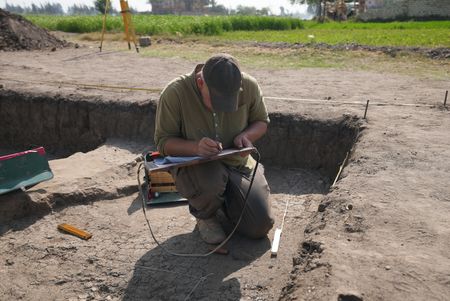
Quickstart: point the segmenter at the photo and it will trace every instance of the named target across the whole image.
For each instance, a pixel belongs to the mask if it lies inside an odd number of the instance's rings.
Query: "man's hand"
[[[234,138],[234,145],[239,149],[247,147],[253,147],[253,145],[249,138],[244,134],[246,133],[242,133],[240,134]],[[240,154],[241,157],[245,157],[248,156],[251,152],[250,150],[249,152],[245,152],[241,153]]]
[[[234,144],[237,148],[241,149],[242,148],[248,147],[252,147],[253,145],[251,141],[249,139],[245,134],[246,133],[242,133],[238,135],[234,138]]]
[[[219,142],[207,137],[203,137],[198,143],[197,148],[197,155],[204,157],[208,157],[213,156],[217,154],[222,151],[222,144]]]

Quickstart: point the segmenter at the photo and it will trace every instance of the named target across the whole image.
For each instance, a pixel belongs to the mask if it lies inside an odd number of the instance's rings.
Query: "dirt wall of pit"
[[[0,147],[7,148],[25,149],[43,145],[48,151],[64,156],[76,152],[85,152],[95,149],[108,138],[119,138],[153,143],[154,122],[156,109],[156,101],[140,103],[117,101],[107,101],[92,97],[31,94],[8,90],[0,90]],[[271,122],[267,135],[257,144],[263,164],[279,166],[314,169],[319,170],[331,178],[336,174],[341,163],[357,138],[359,131],[359,123],[357,117],[345,116],[330,120],[317,120],[294,114],[270,113]]]
[[[28,148],[40,145],[45,146],[48,151],[62,155],[68,155],[78,151],[85,152],[95,149],[108,138],[119,138],[143,141],[152,141],[152,134],[154,130],[154,118],[157,106],[152,102],[140,103],[134,103],[118,101],[106,101],[92,97],[49,95],[32,95],[4,89],[0,94],[0,147],[7,147]]]

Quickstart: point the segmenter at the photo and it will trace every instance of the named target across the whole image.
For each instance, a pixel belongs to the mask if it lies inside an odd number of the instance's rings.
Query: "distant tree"
[[[49,2],[42,4],[39,6],[35,4],[31,4],[31,7],[27,7],[23,8],[21,13],[41,14],[52,15],[63,15],[64,11],[61,4],[59,3],[47,3]]]
[[[48,2],[44,4],[41,4],[41,11],[42,9],[44,14],[57,15],[63,15],[64,13],[64,11],[61,4],[59,3],[52,3],[52,4]]]
[[[23,8],[19,5],[14,5],[8,4],[6,1],[5,9],[10,12],[14,13],[21,14],[26,12],[26,8],[27,7]]]
[[[33,14],[38,14],[39,9],[38,6],[33,3],[31,5],[31,11],[29,11]]]
[[[225,15],[229,14],[229,12],[227,8],[223,5],[217,5],[210,7],[209,11],[212,13],[223,15]]]
[[[68,9],[67,13],[70,15],[93,15],[97,14],[97,11],[95,7],[91,6],[83,5],[79,5],[75,4],[72,6],[68,7]]]
[[[106,0],[94,0],[94,6],[97,11],[101,14],[105,14]],[[108,12],[106,13],[110,13],[112,12],[111,5],[111,1],[109,4]]]
[[[305,3],[309,5],[308,10],[312,10],[309,8],[314,6],[316,7],[315,11],[316,15],[320,21],[324,21],[323,20],[324,11],[322,11],[322,7],[325,7],[326,0],[290,0],[291,4],[305,4]]]
[[[262,8],[258,10],[256,7],[246,6],[238,5],[236,9],[236,10],[235,14],[240,15],[261,15],[266,16],[270,14],[271,13],[270,8]]]
[[[239,15],[256,15],[257,10],[256,7],[247,6],[239,5],[238,5],[236,9],[236,14]]]
[[[271,12],[270,8],[266,7],[264,7],[259,10],[257,10],[257,15],[260,15],[267,16],[271,14]]]

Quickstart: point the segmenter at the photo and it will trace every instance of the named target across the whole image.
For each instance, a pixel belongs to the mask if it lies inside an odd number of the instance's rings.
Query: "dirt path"
[[[253,243],[238,237],[231,242],[231,255],[192,260],[174,258],[164,255],[150,240],[135,194],[128,197],[66,208],[38,220],[20,220],[2,226],[1,238],[0,299],[102,299],[157,300],[166,299],[271,300],[280,298],[287,300],[446,300],[450,294],[450,227],[447,220],[450,215],[450,189],[448,182],[450,167],[450,112],[439,107],[450,78],[437,80],[394,74],[389,70],[381,73],[324,69],[283,70],[269,67],[263,68],[243,68],[258,79],[266,96],[270,112],[288,112],[323,118],[333,118],[346,114],[363,115],[363,105],[340,104],[346,102],[390,103],[370,106],[364,131],[336,188],[325,196],[317,185],[319,178],[307,171],[266,169],[273,190],[272,201],[276,216],[280,219],[286,198],[292,198],[295,203],[290,209],[279,258],[274,260],[269,257],[269,240]],[[92,89],[85,86],[74,87],[57,81],[76,83],[159,88],[178,74],[190,72],[194,63],[177,58],[162,59],[118,52],[96,54],[94,49],[83,48],[52,52],[0,53],[0,83],[6,88],[34,93],[45,92],[66,94],[95,95],[109,101],[120,100],[143,102],[157,98],[157,92],[116,90],[111,88]],[[152,222],[167,247],[198,249],[198,236],[184,206],[152,210]],[[61,221],[75,223],[94,232],[93,239],[86,242],[57,232],[56,224]],[[300,101],[294,98],[323,99],[321,104]],[[396,104],[423,104],[435,107],[392,106]]]

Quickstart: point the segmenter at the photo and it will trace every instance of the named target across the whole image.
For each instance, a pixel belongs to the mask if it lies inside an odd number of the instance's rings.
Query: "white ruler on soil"
[[[280,228],[277,228],[275,229],[274,238],[272,242],[271,255],[271,256],[276,258],[279,247],[282,232],[283,226],[284,228],[284,223],[287,212],[288,207],[289,203],[289,198],[286,202],[285,210],[283,215],[282,222]]]

